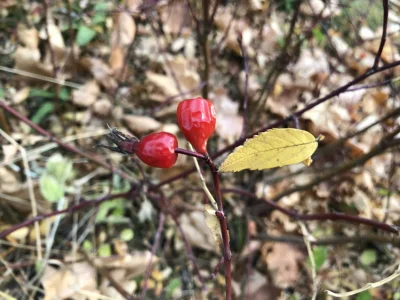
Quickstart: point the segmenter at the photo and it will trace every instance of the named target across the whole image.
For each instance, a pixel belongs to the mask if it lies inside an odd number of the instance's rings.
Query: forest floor
[[[217,166],[246,139],[273,127],[298,128],[323,137],[309,167],[301,163],[271,169],[218,174],[229,233],[232,269],[232,291],[234,299],[333,299],[333,293],[355,293],[344,299],[400,299],[399,263],[400,259],[400,120],[400,1],[356,0],[280,0],[274,1],[158,0],[65,0],[22,1],[5,0],[0,5],[0,299],[225,299],[226,274],[218,226],[210,225],[213,213],[204,212],[208,200],[191,157],[179,154],[175,166],[166,170],[144,165],[135,155],[125,155],[95,146],[110,145],[109,127],[139,139],[153,132],[165,131],[177,135],[180,148],[188,149],[187,143],[177,124],[176,107],[181,100],[200,96],[210,99],[215,106],[217,122],[215,131],[208,142],[208,150]],[[216,195],[211,170],[199,158],[201,171],[212,194]],[[368,289],[367,283],[379,282],[375,288]]]

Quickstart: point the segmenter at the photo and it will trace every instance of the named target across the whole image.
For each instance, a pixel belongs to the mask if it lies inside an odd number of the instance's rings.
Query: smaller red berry
[[[215,107],[211,101],[200,97],[185,100],[179,103],[177,110],[177,118],[178,124],[185,137],[192,145],[198,153],[205,154],[207,153],[206,145],[209,138],[215,130],[216,118]]]
[[[136,154],[141,161],[153,167],[162,168],[168,168],[172,167],[175,163],[177,159],[177,153],[174,152],[178,145],[177,138],[172,134],[165,132],[158,132],[146,136],[142,138],[139,142],[135,151]]]

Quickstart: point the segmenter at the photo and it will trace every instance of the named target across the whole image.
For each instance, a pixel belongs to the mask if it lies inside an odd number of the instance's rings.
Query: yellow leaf
[[[311,156],[317,149],[319,138],[316,139],[313,135],[306,131],[290,128],[284,129],[273,129],[258,135],[246,141],[243,146],[240,146],[231,154],[227,158],[222,164],[219,169],[220,172],[237,172],[245,169],[256,170],[279,167],[286,165],[302,162],[311,163]]]
[[[219,221],[215,213],[216,212],[210,205],[206,204],[203,209],[204,217],[205,217],[205,221],[208,227],[212,233],[217,245],[221,245],[221,235]]]

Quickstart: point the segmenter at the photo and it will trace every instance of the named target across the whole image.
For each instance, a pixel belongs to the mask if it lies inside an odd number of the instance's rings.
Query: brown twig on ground
[[[381,39],[378,51],[376,55],[372,69],[374,70],[378,68],[379,62],[381,58],[383,49],[386,41],[387,33],[388,18],[389,12],[389,5],[388,0],[382,0],[383,4],[383,27]]]
[[[152,247],[150,261],[148,265],[147,266],[142,288],[143,288],[143,290],[141,294],[140,299],[141,300],[145,299],[146,294],[147,290],[147,283],[151,273],[152,264],[152,260],[159,246],[159,243],[163,229],[164,229],[165,217],[164,213],[160,212],[159,217],[158,226],[154,240],[153,246]]]
[[[126,299],[129,300],[134,300],[134,297],[131,296],[130,293],[125,290],[111,275],[108,271],[101,268],[98,268],[89,256],[85,251],[80,251],[80,253],[84,256],[85,260],[103,276],[107,279],[112,287],[122,296]]]
[[[119,169],[115,168],[97,156],[80,150],[73,146],[63,142],[52,135],[52,134],[33,122],[23,115],[14,109],[7,105],[4,101],[0,101],[0,108],[1,108],[28,125],[33,129],[49,139],[52,142],[54,142],[65,149],[82,157],[86,158],[90,161],[102,166],[112,172],[117,174],[128,181],[132,183],[136,183],[137,182],[126,173]]]
[[[388,232],[397,233],[400,231],[394,226],[377,221],[357,216],[340,213],[333,212],[333,213],[309,214],[301,214],[294,210],[289,209],[282,207],[274,202],[273,201],[258,197],[254,194],[250,192],[241,189],[233,188],[221,190],[225,193],[234,193],[251,198],[258,199],[262,204],[253,207],[249,209],[251,214],[258,215],[262,215],[268,212],[270,212],[271,208],[279,211],[291,217],[296,220],[307,221],[313,221],[340,220],[352,223],[368,225]]]
[[[195,272],[202,284],[204,289],[206,288],[204,279],[200,272],[195,256],[194,256],[192,248],[186,235],[182,227],[179,222],[178,218],[172,214],[171,215],[171,216],[177,227],[183,239],[186,250],[193,265]]]
[[[210,65],[210,59],[209,42],[208,38],[209,30],[209,14],[210,0],[202,0],[203,22],[202,21],[203,29],[201,37],[200,39],[199,37],[199,42],[201,39],[201,48],[203,53],[204,61],[203,81],[206,83],[203,87],[203,89],[202,96],[207,99],[208,99],[209,87]]]
[[[322,238],[311,242],[312,245],[333,245],[348,244],[352,243],[354,244],[365,243],[369,243],[390,244],[397,247],[400,247],[400,238],[396,236],[386,236],[375,234],[366,234],[368,235],[348,236],[337,236]],[[271,241],[287,243],[304,244],[304,240],[302,237],[294,235],[285,235],[277,236],[265,234],[261,234],[255,238],[256,240]]]
[[[91,200],[83,201],[76,205],[73,205],[62,210],[56,210],[49,213],[42,214],[35,216],[37,217],[32,218],[20,223],[13,226],[0,232],[0,239],[4,238],[11,233],[21,228],[29,226],[38,221],[42,221],[43,220],[57,215],[69,213],[73,213],[87,207],[96,206],[100,205],[102,202],[118,198],[126,197],[130,195],[131,191],[127,192],[107,195],[99,198],[95,200]]]
[[[242,107],[242,115],[243,119],[242,132],[240,137],[243,138],[246,136],[247,117],[248,97],[249,67],[249,58],[247,54],[247,52],[244,45],[243,46],[242,36],[238,36],[238,42],[241,50],[244,63],[245,78],[244,93],[244,97]]]

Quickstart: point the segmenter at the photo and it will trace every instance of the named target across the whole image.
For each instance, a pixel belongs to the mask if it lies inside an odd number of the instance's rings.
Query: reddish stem
[[[206,164],[209,166],[212,172],[213,179],[215,190],[217,194],[216,202],[217,202],[218,211],[216,211],[216,215],[219,220],[221,231],[223,246],[223,255],[225,267],[225,277],[226,299],[228,300],[232,299],[231,272],[231,252],[229,242],[229,236],[227,223],[225,214],[223,208],[222,196],[221,191],[219,178],[218,174],[218,170],[211,158],[207,153],[205,159]]]

